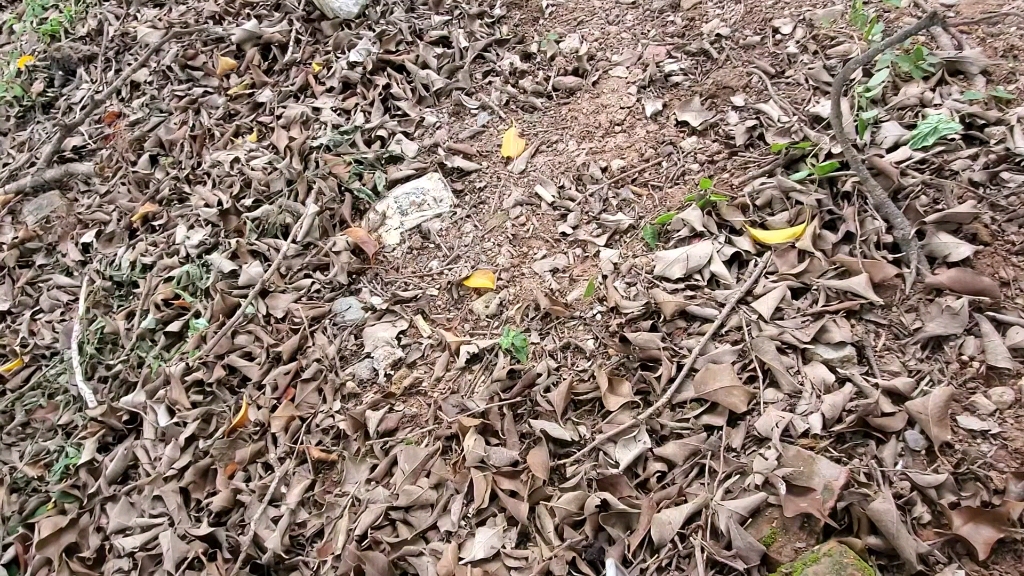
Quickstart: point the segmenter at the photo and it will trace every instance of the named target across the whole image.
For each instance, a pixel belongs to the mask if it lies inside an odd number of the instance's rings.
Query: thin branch
[[[831,91],[830,123],[847,161],[866,190],[876,210],[892,228],[893,236],[904,252],[910,266],[910,274],[908,280],[908,287],[913,284],[917,267],[927,272],[927,264],[920,250],[910,222],[894,203],[887,193],[870,174],[861,156],[845,132],[842,105],[844,87],[853,73],[869,63],[882,53],[930,27],[940,24],[942,19],[937,12],[932,11],[919,21],[903,29],[893,36],[846,63],[834,79]]]
[[[112,82],[110,86],[96,97],[73,119],[61,127],[56,135],[45,148],[34,170],[47,169],[66,139],[92,116],[96,110],[107,102],[114,93],[148,62],[150,58],[171,40],[189,34],[202,31],[210,31],[207,26],[171,30],[147,50],[134,64],[123,71],[119,77]]]
[[[999,12],[986,14],[978,17],[973,18],[950,20],[948,24],[955,27],[971,25],[983,23],[999,19],[1003,20],[1011,18],[1016,18],[1024,20],[1024,12],[1014,11],[1001,11]]]
[[[604,184],[609,186],[617,182],[648,168],[650,168],[660,163],[666,159],[663,157],[659,157],[654,160],[645,164],[630,170],[613,178]]]
[[[70,163],[43,170],[35,175],[26,177],[0,188],[0,196],[17,195],[36,189],[56,185],[72,177],[87,176],[96,176],[101,172],[96,165],[87,163]]]
[[[249,524],[249,528],[240,546],[239,556],[233,567],[228,574],[234,576],[238,573],[241,565],[248,555],[248,549],[251,545],[255,535],[256,527],[261,517],[264,513],[283,476],[291,470],[293,463],[293,458],[289,458],[282,467],[277,470],[267,493]]]
[[[303,214],[293,227],[284,245],[280,250],[271,265],[251,290],[245,301],[241,304],[232,317],[224,326],[191,361],[196,363],[213,350],[233,329],[239,323],[249,307],[263,289],[266,283],[278,270],[283,262],[285,254],[291,249],[293,243],[296,239],[300,230],[304,228],[305,221],[318,211],[315,202],[315,195],[311,194],[305,206]]]
[[[78,307],[78,313],[73,325],[70,350],[72,367],[77,387],[89,409],[97,408],[98,404],[93,392],[86,383],[79,350],[82,328],[82,322],[86,309],[86,299],[88,287],[88,275],[83,272]]]
[[[571,456],[556,462],[555,465],[564,465],[571,464],[602,443],[622,433],[638,423],[642,425],[648,419],[660,412],[669,402],[688,375],[701,352],[729,317],[738,303],[753,287],[764,273],[772,259],[770,254],[766,254],[743,285],[734,292],[716,319],[691,353],[686,363],[671,385],[653,405],[630,421],[618,426],[611,431],[600,434],[588,445]]]

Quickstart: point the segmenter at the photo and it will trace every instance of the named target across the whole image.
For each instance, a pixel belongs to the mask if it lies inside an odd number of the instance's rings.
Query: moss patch
[[[767,549],[770,548],[777,542],[780,532],[778,528],[773,525],[769,530],[767,534],[762,537],[759,542],[763,546]]]

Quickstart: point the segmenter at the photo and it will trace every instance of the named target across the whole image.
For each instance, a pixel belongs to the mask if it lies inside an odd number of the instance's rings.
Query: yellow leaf
[[[481,289],[492,290],[496,287],[496,277],[493,271],[484,269],[480,269],[473,272],[470,276],[463,280],[463,284],[468,287]]]
[[[0,367],[0,373],[7,375],[12,373],[25,365],[24,358],[19,357],[15,359],[8,362]]]
[[[324,67],[322,63],[317,62],[313,62],[311,66],[313,73],[316,74],[320,72],[323,68]]]
[[[525,151],[526,145],[526,141],[519,136],[518,130],[514,125],[504,132],[502,140],[501,152],[502,156],[510,158],[517,158]]]
[[[747,227],[747,229],[753,239],[758,242],[769,245],[780,244],[796,240],[800,238],[804,232],[807,226],[806,220],[804,223],[788,228],[776,230],[767,230]]]
[[[229,89],[227,92],[228,95],[234,95],[244,91],[248,90],[250,86],[250,81],[247,79],[239,84]]]
[[[232,420],[225,431],[225,436],[236,430],[240,429],[250,422],[249,413],[249,405],[247,399],[243,395],[243,400],[242,405],[239,411]]]
[[[159,205],[149,202],[148,202],[139,207],[138,211],[131,217],[131,222],[136,223],[143,219],[150,214],[154,213],[160,209]]]
[[[251,143],[256,143],[259,138],[258,131],[255,127],[253,131],[250,135],[249,134],[246,138],[247,141]]]
[[[16,67],[20,70],[25,70],[27,66],[35,61],[35,57],[31,55],[23,55],[17,59],[16,63]]]
[[[233,59],[223,56],[218,55],[217,60],[216,75],[222,76],[238,68],[238,63]]]

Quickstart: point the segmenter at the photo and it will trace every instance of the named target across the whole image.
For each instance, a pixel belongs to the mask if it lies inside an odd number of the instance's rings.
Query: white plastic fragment
[[[393,189],[373,207],[366,219],[371,222],[382,222],[376,231],[385,244],[395,245],[401,242],[401,233],[452,210],[456,201],[450,187],[439,173],[434,172],[403,184]]]

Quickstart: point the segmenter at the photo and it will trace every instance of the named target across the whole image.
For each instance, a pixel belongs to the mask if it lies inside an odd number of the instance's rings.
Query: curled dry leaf
[[[651,539],[655,549],[660,549],[668,544],[688,519],[708,505],[711,499],[708,494],[702,493],[692,501],[686,504],[665,509],[655,514],[652,520],[650,531]]]
[[[655,455],[671,462],[676,465],[681,465],[686,463],[695,455],[704,451],[708,437],[708,433],[701,433],[684,439],[674,440],[669,442],[652,450]]]
[[[219,55],[217,57],[216,75],[223,76],[237,69],[239,64],[231,58]]]
[[[921,427],[937,448],[943,444],[949,442],[952,437],[951,424],[949,414],[950,404],[953,394],[953,388],[947,386],[938,389],[922,397],[905,402],[904,408]]]
[[[702,269],[710,261],[715,249],[714,241],[709,240],[703,240],[696,243],[672,250],[660,251],[654,254],[655,267],[653,275],[671,279],[676,279],[687,276]]]
[[[924,324],[917,334],[911,339],[911,343],[934,337],[960,334],[965,330],[969,322],[968,307],[968,302],[964,297],[953,301],[938,299],[930,304],[924,314]]]
[[[379,244],[377,242],[368,231],[360,227],[351,227],[342,232],[354,241],[367,255],[371,260],[379,248]]]
[[[1016,366],[1001,336],[988,319],[983,315],[975,313],[974,316],[982,336],[982,343],[985,359],[985,363],[990,366],[1009,370],[1013,370]]]
[[[861,259],[839,255],[831,258],[832,262],[840,265],[853,274],[867,274],[873,284],[877,284],[882,283],[896,276],[900,273],[900,269],[890,263],[880,260]]]
[[[147,202],[140,206],[130,219],[132,223],[137,223],[141,221],[151,214],[152,214],[160,210],[160,206],[151,202]]]
[[[862,297],[877,303],[883,303],[882,299],[874,292],[869,274],[865,273],[851,278],[834,280],[824,280],[819,283],[826,288],[848,292]]]
[[[310,459],[314,461],[331,463],[338,462],[340,458],[338,454],[327,452],[315,446],[308,445],[303,447]]]
[[[493,290],[496,286],[496,277],[494,271],[479,268],[462,281],[463,285],[474,289]]]
[[[526,148],[527,143],[519,134],[518,128],[513,125],[504,132],[502,140],[501,151],[501,156],[509,158],[516,158],[523,154]]]
[[[949,268],[934,275],[929,276],[924,279],[925,286],[929,288],[944,290],[970,296],[984,297],[999,301],[1001,297],[1001,291],[998,282],[972,269],[959,267],[960,268]]]
[[[865,513],[882,534],[886,538],[906,564],[908,573],[917,573],[920,569],[919,555],[930,552],[930,548],[908,530],[902,516],[889,492],[884,491],[865,509]]]
[[[678,102],[673,110],[676,122],[685,122],[694,128],[698,128],[704,123],[715,117],[714,113],[707,110],[701,104],[699,96],[694,95],[690,100]]]
[[[601,394],[602,401],[606,409],[613,412],[617,410],[627,403],[632,402],[636,400],[629,380],[620,377],[608,376],[606,372],[601,368],[596,371],[596,378]]]
[[[737,375],[734,366],[730,364],[706,364],[693,379],[693,387],[694,397],[711,401],[723,406],[736,413],[745,413],[749,404],[755,395],[753,391],[745,387]]]
[[[225,430],[224,435],[226,436],[246,426],[251,421],[249,415],[249,404],[247,398],[243,396],[242,404],[239,410],[229,423]]]
[[[925,239],[921,243],[922,250],[925,255],[936,259],[940,262],[957,262],[972,256],[979,248],[946,232],[929,230]]]

